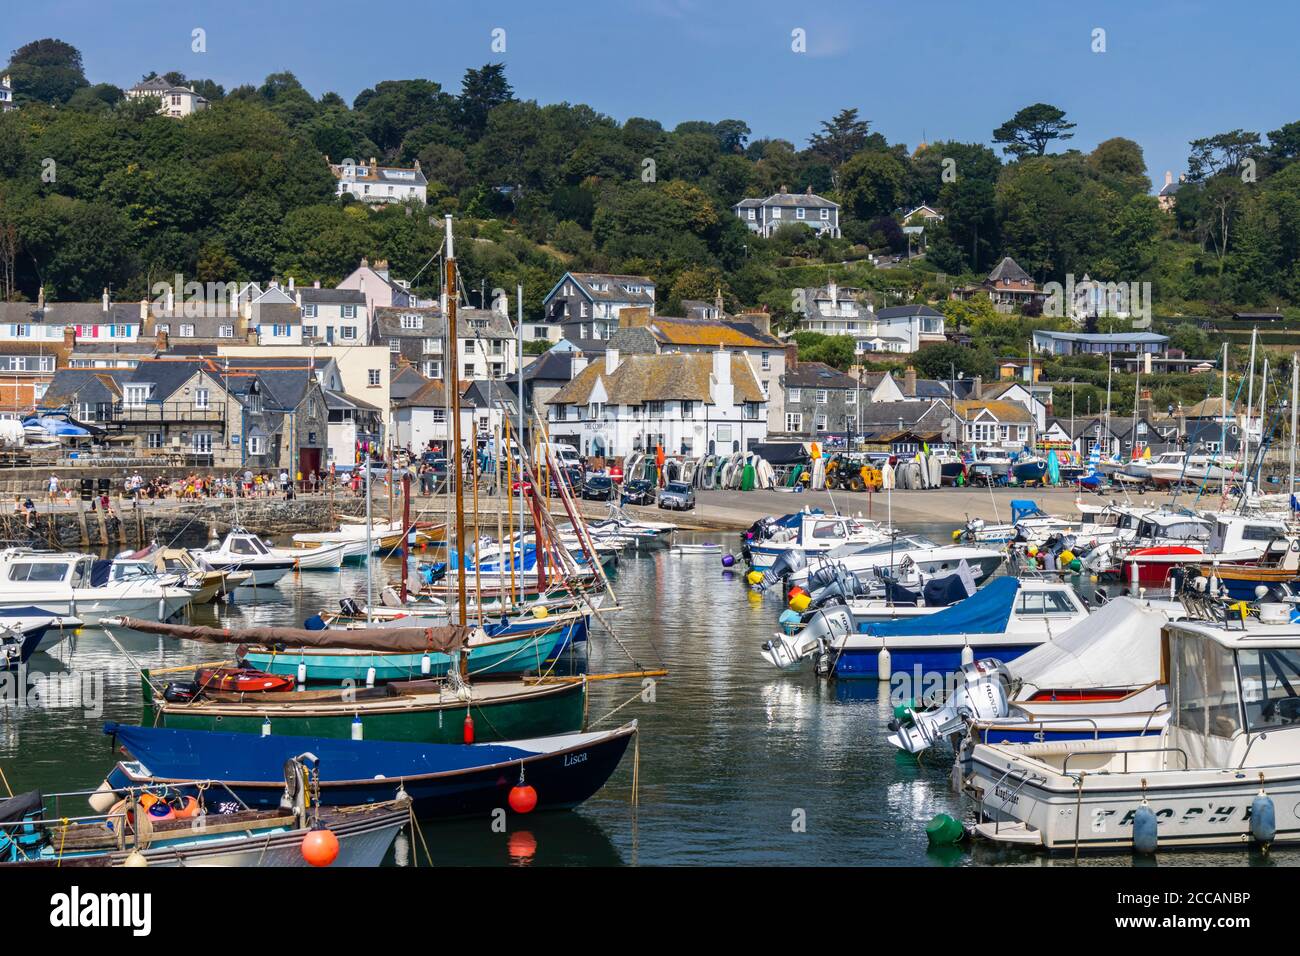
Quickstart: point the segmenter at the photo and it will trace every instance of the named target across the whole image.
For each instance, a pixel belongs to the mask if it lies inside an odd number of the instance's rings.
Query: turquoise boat
[[[342,648],[312,647],[279,651],[251,650],[244,659],[248,666],[273,674],[291,676],[310,683],[353,681],[362,684],[368,681],[371,667],[374,681],[392,681],[445,676],[451,664],[452,657],[442,652],[416,653],[350,650]],[[465,646],[470,677],[515,675],[542,669],[545,661],[555,656],[568,643],[569,629],[562,626],[552,630],[515,637],[508,636]]]

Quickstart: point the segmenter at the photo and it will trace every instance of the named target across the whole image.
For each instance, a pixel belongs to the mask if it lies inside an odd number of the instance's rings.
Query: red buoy
[[[463,742],[466,744],[474,744],[474,723],[471,715],[468,711],[463,723]]]
[[[317,867],[323,867],[331,865],[337,858],[339,853],[339,843],[337,838],[329,829],[313,829],[306,834],[303,840],[301,851],[303,856],[310,865]]]
[[[509,805],[516,813],[527,814],[537,807],[538,799],[537,792],[532,786],[521,782],[511,789],[508,796]]]
[[[787,596],[787,600],[792,599],[796,596],[806,593],[802,588],[797,585],[790,589]]]

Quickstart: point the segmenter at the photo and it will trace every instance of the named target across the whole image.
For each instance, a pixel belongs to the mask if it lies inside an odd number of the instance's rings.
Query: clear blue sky
[[[756,136],[786,137],[802,147],[819,121],[852,105],[890,140],[914,146],[923,138],[989,142],[992,130],[1020,107],[1041,101],[1058,105],[1079,125],[1070,144],[1086,151],[1108,136],[1128,136],[1143,146],[1152,178],[1185,168],[1188,140],[1239,127],[1263,133],[1300,118],[1300,100],[1295,95],[1295,41],[1300,32],[1300,2],[1265,0],[1227,6],[1207,0],[1091,0],[1087,4],[1060,0],[831,0],[795,3],[784,0],[536,0],[529,2],[389,2],[325,0],[121,0],[45,0],[10,4],[1,21],[0,56],[32,39],[53,35],[81,48],[89,80],[128,86],[150,70],[213,78],[228,88],[288,69],[315,95],[334,90],[348,100],[382,79],[426,77],[456,91],[465,68],[502,60],[518,96],[543,102],[582,102],[618,119],[645,115],[670,127],[683,120],[743,118]],[[207,30],[207,53],[191,53],[191,29]],[[506,30],[506,53],[496,55],[489,48],[494,27]],[[791,30],[806,30],[807,53],[791,52]],[[1091,52],[1093,29],[1105,29],[1106,53]]]

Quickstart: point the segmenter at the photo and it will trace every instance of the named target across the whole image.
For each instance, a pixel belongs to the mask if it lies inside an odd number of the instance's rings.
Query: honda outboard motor
[[[889,726],[894,732],[887,738],[894,746],[910,753],[919,753],[950,734],[963,732],[968,721],[1004,718],[1009,712],[1009,687],[1012,679],[1005,666],[996,659],[986,658],[962,666],[954,692],[941,707],[925,711],[905,710],[902,720],[892,720]]]
[[[788,667],[819,653],[828,653],[854,631],[853,617],[847,608],[840,604],[817,611],[802,629],[791,635],[777,635],[762,646],[761,653],[768,662],[779,668]]]
[[[782,552],[765,572],[761,581],[753,588],[760,592],[779,582],[785,577],[804,568],[807,560],[804,552],[800,549],[791,548]]]
[[[867,589],[855,575],[846,569],[840,567],[830,583],[810,593],[809,610],[816,610],[830,603],[838,601],[842,603],[854,598],[865,596]]]

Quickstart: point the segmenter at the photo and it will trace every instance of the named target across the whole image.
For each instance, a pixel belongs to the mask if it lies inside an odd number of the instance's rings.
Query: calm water
[[[935,753],[923,762],[898,754],[883,739],[890,715],[887,690],[874,681],[828,682],[804,672],[778,673],[758,656],[758,647],[773,632],[780,598],[751,599],[738,574],[724,573],[717,555],[678,555],[660,550],[624,557],[615,581],[622,609],[613,620],[620,645],[596,628],[589,643],[588,669],[594,673],[664,666],[671,675],[659,683],[653,704],[637,699],[597,726],[604,729],[634,718],[641,722],[640,808],[631,808],[632,752],[603,791],[577,811],[512,820],[512,832],[494,835],[485,821],[427,822],[421,828],[435,865],[689,864],[793,865],[1072,865],[1072,861],[986,847],[929,851],[923,827],[936,812],[962,812],[948,785],[951,752]],[[103,714],[91,718],[80,706],[0,707],[0,765],[14,789],[62,791],[97,787],[114,760],[100,728],[104,720],[139,721],[140,693],[137,673],[122,653],[100,631],[88,630],[55,658],[39,657],[33,671],[103,675]],[[365,597],[365,570],[286,576],[277,588],[240,591],[236,605],[198,612],[197,621],[292,624],[348,595]],[[117,635],[139,666],[160,667],[213,658],[213,651],[137,634]],[[1300,851],[1282,851],[1264,859],[1247,851],[1205,855],[1162,853],[1159,864],[1295,864]],[[639,681],[593,683],[590,710],[593,722],[639,693]],[[1131,865],[1129,856],[1086,859],[1088,865]],[[735,542],[734,534],[713,533],[695,539]],[[397,852],[410,852],[403,837]]]

